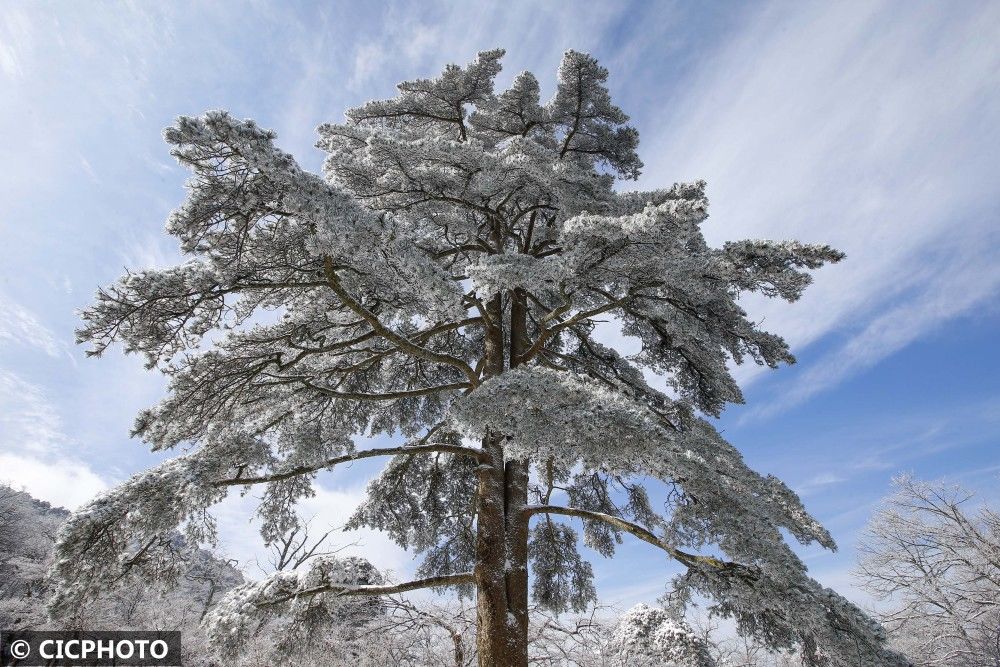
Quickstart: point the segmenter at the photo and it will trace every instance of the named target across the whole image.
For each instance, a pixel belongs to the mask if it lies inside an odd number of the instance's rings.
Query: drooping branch
[[[313,465],[296,467],[289,470],[268,475],[252,477],[238,477],[220,480],[212,484],[216,487],[247,485],[265,483],[283,480],[324,469],[331,468],[339,464],[369,458],[383,456],[410,455],[424,453],[447,453],[479,459],[484,455],[477,449],[444,443],[433,443],[424,445],[381,448],[366,450],[331,458]]]
[[[377,596],[403,593],[420,589],[460,585],[475,583],[474,574],[469,572],[430,577],[392,585],[356,585],[332,583],[301,590],[257,603],[261,607],[279,604],[301,597],[306,597],[324,593],[335,593],[340,596]]]
[[[547,505],[527,505],[522,509],[526,518],[536,514],[562,515],[607,523],[663,550],[674,559],[690,568],[702,569],[708,567],[718,571],[723,571],[753,580],[758,576],[753,568],[739,563],[721,560],[714,557],[693,554],[680,550],[664,541],[643,526],[613,515],[570,507]]]

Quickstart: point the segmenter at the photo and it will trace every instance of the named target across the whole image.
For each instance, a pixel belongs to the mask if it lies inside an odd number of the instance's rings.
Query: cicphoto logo
[[[3,667],[16,665],[31,666],[75,667],[112,665],[161,666],[181,666],[181,641],[180,632],[113,631],[109,632],[74,631],[1,631],[0,636],[0,663]]]

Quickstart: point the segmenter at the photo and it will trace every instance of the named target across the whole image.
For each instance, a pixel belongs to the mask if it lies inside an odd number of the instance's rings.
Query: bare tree
[[[392,637],[392,647],[390,651],[395,665],[447,665],[451,667],[469,667],[477,662],[475,639],[476,616],[475,608],[462,599],[449,599],[439,602],[423,601],[419,604],[402,596],[395,595],[384,598],[387,614],[371,627],[372,633]]]
[[[310,537],[311,521],[295,522],[288,531],[277,538],[275,542],[270,545],[269,560],[271,571],[294,570],[303,566],[311,559],[315,557],[335,554],[352,545],[343,545],[335,549],[321,549],[334,530],[332,527],[317,537]]]
[[[896,643],[920,665],[959,667],[1000,667],[1000,513],[986,506],[970,507],[973,494],[958,486],[923,482],[904,475],[894,481],[895,491],[873,517],[859,546],[860,558],[856,573],[863,587],[887,603],[880,617]]]
[[[638,664],[668,664],[672,667],[702,667],[714,664],[707,654],[708,640],[699,637],[681,621],[669,618],[664,610],[654,610],[641,605],[624,614],[612,605],[594,605],[581,613],[559,614],[535,604],[529,611],[528,664],[539,667],[633,667]],[[365,629],[365,634],[375,642],[388,643],[382,654],[392,659],[390,664],[417,667],[437,665],[452,667],[469,667],[477,662],[477,649],[475,640],[476,608],[458,597],[440,601],[422,600],[418,602],[399,596],[388,596],[383,600],[387,614],[378,618]],[[720,667],[731,667],[726,663],[719,663]]]

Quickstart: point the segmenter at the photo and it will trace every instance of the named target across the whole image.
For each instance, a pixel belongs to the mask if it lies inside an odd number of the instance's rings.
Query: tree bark
[[[491,434],[483,440],[484,459],[479,468],[478,506],[475,579],[477,588],[477,637],[478,663],[480,667],[526,667],[528,658],[527,634],[528,628],[527,554],[528,518],[522,510],[527,502],[528,465],[525,461],[505,460],[501,434]],[[487,304],[489,318],[493,325],[486,334],[484,378],[494,377],[504,372],[509,357],[511,368],[517,365],[519,356],[527,349],[525,295],[515,291],[512,301],[509,333],[510,347],[508,356],[504,348],[505,337],[502,298],[498,295]]]
[[[500,435],[489,433],[482,441],[484,459],[478,467],[477,530],[475,551],[476,557],[475,576],[477,591],[477,647],[479,667],[490,667],[519,664],[512,660],[507,613],[508,609],[504,572],[505,560],[504,475],[503,452]],[[484,379],[497,376],[503,372],[505,366],[502,298],[498,295],[486,304],[489,325],[486,332]]]
[[[527,665],[528,604],[528,519],[522,511],[528,500],[529,465],[527,461],[505,460],[505,520],[507,551],[506,570],[505,574],[509,612],[514,618],[514,644],[519,647],[518,656],[523,656],[523,664]],[[525,293],[521,290],[514,290],[511,303],[509,364],[511,368],[518,366],[529,345],[527,330],[527,306]]]

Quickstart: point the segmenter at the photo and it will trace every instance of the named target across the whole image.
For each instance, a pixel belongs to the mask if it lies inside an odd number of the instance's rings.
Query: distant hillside
[[[244,582],[244,577],[234,564],[220,559],[204,549],[199,549],[175,588],[152,588],[142,581],[130,581],[122,590],[93,601],[81,613],[74,625],[89,629],[140,629],[181,630],[187,656],[207,656],[199,621],[225,591]],[[48,625],[45,608],[48,591],[47,574],[53,546],[60,526],[70,515],[69,511],[33,497],[28,493],[0,484],[0,629],[41,629]],[[213,664],[195,661],[185,660],[185,664]],[[177,534],[178,547],[183,546],[183,538]]]

